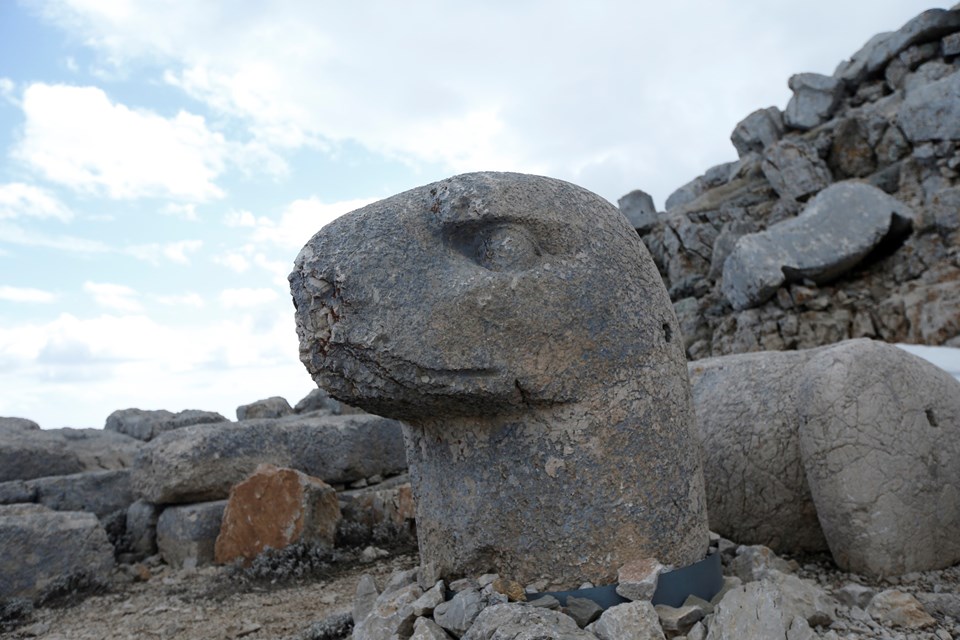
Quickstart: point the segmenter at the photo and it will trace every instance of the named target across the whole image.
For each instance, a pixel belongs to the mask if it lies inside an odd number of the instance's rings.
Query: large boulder
[[[881,576],[942,568],[960,562],[960,541],[955,534],[960,523],[960,382],[944,371],[892,345],[868,340],[855,340],[807,351],[742,354],[691,362],[689,366],[702,443],[711,528],[730,538],[794,553],[829,548],[839,567],[863,574]]]
[[[247,564],[267,548],[282,549],[297,543],[326,548],[333,548],[341,514],[336,493],[333,488],[322,481],[295,470],[281,468],[271,465],[260,465],[253,475],[231,489],[215,548],[215,561],[222,564],[240,559]]]
[[[68,428],[45,430],[33,427],[34,423],[20,419],[5,419],[4,424],[0,424],[0,482],[15,480],[27,480],[40,477],[66,475],[88,471],[122,469],[131,466],[141,443],[125,435],[96,429],[72,429]]]
[[[217,500],[227,498],[231,487],[246,478],[262,463],[293,468],[331,483],[347,483],[377,475],[390,475],[407,468],[400,426],[396,421],[371,415],[350,415],[340,416],[304,415],[273,420],[263,419],[231,423],[197,425],[165,433],[146,444],[136,462],[134,473],[134,487],[139,496],[150,502],[160,504]]]
[[[833,77],[812,73],[801,73],[791,77],[788,82],[789,88],[793,91],[793,95],[788,104],[783,116],[784,121],[787,126],[798,129],[810,129],[828,120],[839,105],[844,92],[844,85],[842,81]]]
[[[224,512],[227,504],[227,500],[221,500],[178,506],[172,506],[163,510],[158,519],[156,526],[156,543],[161,556],[167,564],[179,568],[192,568],[213,563],[215,559],[215,544],[220,531]]]
[[[96,516],[90,513],[74,512],[55,512],[39,505],[0,506],[0,601],[9,598],[35,599],[56,591],[81,584],[101,584],[106,582],[114,566],[114,549]]]
[[[108,416],[104,429],[124,434],[143,441],[149,441],[161,433],[197,424],[206,424],[223,422],[228,420],[219,413],[199,410],[186,410],[175,413],[164,410],[144,410],[132,408],[115,411]]]
[[[800,410],[800,444],[805,472],[823,530],[837,565],[849,571],[872,575],[892,575],[943,568],[960,562],[960,429],[960,383],[947,372],[892,345],[859,339],[818,351],[805,365],[799,390]]]
[[[278,396],[274,396],[269,398],[264,399],[240,406],[236,410],[237,420],[242,421],[254,419],[273,418],[280,418],[293,414],[294,410],[285,398]]]
[[[556,587],[577,587],[585,581],[612,583],[618,567],[635,558],[654,557],[679,567],[702,560],[707,546],[706,514],[682,340],[677,321],[653,261],[625,217],[607,201],[575,185],[543,177],[506,173],[478,173],[458,176],[394,196],[344,216],[320,230],[301,251],[290,276],[302,360],[319,385],[350,405],[403,420],[417,515],[417,531],[425,581],[493,570],[524,584],[543,578]]]
[[[910,93],[898,113],[898,123],[907,139],[914,142],[953,140],[960,140],[960,73],[955,72],[941,80],[925,85]]]
[[[131,485],[131,469],[106,471],[93,471],[70,475],[45,477],[24,481],[11,481],[0,483],[0,504],[33,503],[41,504],[56,511],[83,511],[92,513],[102,518],[119,510],[126,510],[135,500]]]
[[[832,184],[812,199],[798,216],[774,225],[762,232],[741,236],[723,266],[723,292],[735,309],[742,309],[762,303],[770,297],[786,282],[809,280],[821,283],[830,281],[857,264],[886,237],[903,233],[910,227],[914,214],[907,206],[873,186],[855,180]]]

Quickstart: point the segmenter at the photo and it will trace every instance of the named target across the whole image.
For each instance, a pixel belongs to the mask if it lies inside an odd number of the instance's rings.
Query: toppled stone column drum
[[[587,579],[599,585],[614,582],[618,567],[633,559],[654,556],[666,565],[685,566],[704,558],[708,538],[702,475],[683,346],[674,312],[655,265],[634,230],[613,205],[580,187],[554,179],[511,173],[465,174],[402,193],[343,216],[319,231],[300,252],[290,279],[302,360],[319,385],[339,400],[403,422],[417,517],[421,560],[427,579],[496,571],[523,584],[545,578],[552,588],[575,588]]]

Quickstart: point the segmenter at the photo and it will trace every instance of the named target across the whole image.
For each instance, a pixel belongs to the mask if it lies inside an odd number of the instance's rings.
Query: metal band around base
[[[652,601],[654,605],[662,604],[679,608],[691,594],[709,602],[723,587],[722,567],[719,553],[715,553],[695,563],[682,568],[660,574]],[[567,597],[587,598],[606,609],[629,601],[616,593],[616,584],[602,587],[556,592],[546,592],[528,595],[532,598],[548,595],[557,599],[562,606],[566,606]]]

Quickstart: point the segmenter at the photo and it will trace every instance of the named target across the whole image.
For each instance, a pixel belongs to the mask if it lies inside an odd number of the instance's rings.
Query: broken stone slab
[[[658,584],[660,574],[671,569],[662,564],[654,558],[645,558],[629,562],[618,570],[616,593],[622,597],[632,601],[643,600],[652,600]]]
[[[0,482],[15,480],[29,480],[41,477],[67,475],[89,471],[125,468],[131,466],[141,442],[123,435],[96,429],[59,429],[41,430],[21,424],[0,429]]]
[[[0,507],[0,601],[10,598],[36,599],[74,583],[106,583],[114,566],[114,549],[97,517],[89,513],[52,511],[40,505],[13,505]]]
[[[588,626],[585,630],[592,633],[601,640],[623,640],[627,639],[644,640],[664,640],[665,636],[660,625],[658,614],[654,607],[649,601],[640,600],[611,607],[604,611],[596,622]]]
[[[104,430],[121,433],[143,441],[149,441],[161,433],[197,424],[208,424],[228,421],[225,417],[215,412],[196,410],[186,410],[175,413],[164,410],[143,410],[135,408],[114,411],[107,417]]]
[[[268,463],[296,469],[331,484],[346,483],[376,475],[391,475],[406,469],[406,462],[400,425],[394,420],[363,414],[342,416],[310,415],[193,426],[165,433],[145,445],[134,469],[134,489],[143,499],[156,504],[179,503],[225,499],[231,487],[251,474],[260,463]]]
[[[935,625],[936,621],[923,607],[919,601],[911,594],[890,588],[875,595],[868,606],[867,611],[874,619],[883,624],[910,629],[919,629]]]
[[[788,84],[793,94],[783,115],[785,125],[794,129],[809,130],[829,120],[839,105],[844,93],[844,82],[836,78],[815,73],[800,73],[790,77]]]
[[[831,183],[832,177],[829,168],[810,144],[793,138],[786,138],[764,149],[761,170],[772,188],[783,198],[799,199],[817,193]]]
[[[415,620],[413,630],[413,634],[409,640],[450,640],[451,636],[446,633],[441,627],[431,620],[427,618],[420,617]]]
[[[833,559],[845,570],[877,577],[943,568],[960,562],[960,415],[960,383],[948,373],[922,359],[891,345],[869,340],[855,340],[818,351],[805,363],[798,393],[801,420],[800,447],[806,476]]]
[[[703,359],[688,363],[701,445],[710,528],[725,537],[753,544],[762,544],[782,552],[815,552],[827,549],[813,500],[807,485],[799,441],[797,373],[811,356],[811,351],[747,353]]]
[[[897,31],[878,34],[873,37],[848,61],[842,62],[834,73],[835,77],[841,78],[852,85],[861,83],[867,76],[879,73],[895,56],[912,45],[935,40],[960,29],[960,11],[955,8],[950,10],[940,9],[932,9],[925,11],[909,21]]]
[[[279,550],[296,543],[304,543],[312,547],[333,548],[341,515],[335,490],[321,480],[295,470],[262,463],[251,476],[231,489],[215,545],[215,560],[219,565],[238,560],[247,565],[267,548]]]
[[[702,176],[700,176],[675,190],[665,201],[665,210],[669,212],[673,209],[681,207],[695,200],[708,189]]]
[[[819,283],[829,282],[857,264],[887,236],[904,234],[909,229],[915,214],[903,203],[873,186],[855,180],[836,183],[825,189],[810,201],[797,217],[773,225],[764,231],[740,237],[724,264],[722,290],[726,298],[737,311],[761,304],[768,299],[785,283],[809,279]]]
[[[761,152],[766,148],[782,138],[784,131],[783,115],[779,108],[773,106],[763,109],[759,109],[753,112],[737,124],[731,135],[731,141],[741,158],[752,152]]]
[[[378,485],[364,489],[338,492],[343,521],[341,534],[347,534],[347,539],[350,544],[358,544],[372,540],[377,532],[389,533],[393,540],[416,540],[415,507],[411,486],[408,481],[395,486],[382,488]]]
[[[124,510],[136,500],[132,490],[130,469],[107,471],[94,471],[62,476],[43,477],[25,481],[13,481],[0,483],[0,504],[27,503],[38,503],[56,511],[82,511],[92,513],[101,518],[119,510]]]
[[[960,140],[960,72],[954,72],[944,78],[917,88],[909,93],[897,113],[897,123],[907,139],[916,144],[924,141]]]
[[[652,198],[649,194],[638,189],[630,192],[618,200],[618,206],[620,210],[627,218],[630,224],[641,234],[647,232],[655,226],[658,220],[658,214]]]
[[[415,502],[422,567],[426,582],[494,571],[525,584],[544,579],[556,589],[614,582],[617,568],[635,557],[654,557],[678,567],[703,559],[707,546],[706,520],[682,337],[660,275],[635,230],[609,201],[569,183],[537,176],[492,172],[461,175],[400,194],[343,216],[319,231],[299,254],[290,278],[303,363],[320,386],[349,404],[403,420]]]
[[[478,616],[489,604],[488,596],[475,589],[469,588],[457,592],[452,599],[441,603],[434,608],[433,619],[438,625],[456,637],[461,637],[471,627]]]
[[[574,620],[565,614],[553,610],[517,604],[502,604],[488,607],[479,614],[470,629],[462,636],[462,640],[488,640],[492,638],[547,638],[551,640],[596,640],[597,636],[579,628]]]
[[[356,625],[353,632],[352,640],[387,640],[394,637],[406,638],[412,635],[414,628],[414,623],[417,617],[414,613],[412,604],[424,593],[417,583],[412,583],[394,590],[385,590],[377,598],[369,614],[360,620],[355,620]]]
[[[249,404],[238,406],[236,410],[237,420],[242,421],[254,419],[274,418],[280,418],[291,415],[294,411],[285,398],[278,396],[268,398],[259,400]]]
[[[158,551],[166,563],[176,568],[192,568],[213,563],[215,559],[215,543],[220,530],[227,500],[216,501],[169,507],[163,510],[158,519],[156,531]]]

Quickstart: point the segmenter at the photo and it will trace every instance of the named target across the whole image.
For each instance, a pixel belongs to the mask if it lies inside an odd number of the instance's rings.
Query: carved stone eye
[[[537,245],[524,230],[508,226],[499,226],[490,230],[488,234],[478,243],[476,257],[478,264],[493,271],[522,271],[535,266],[541,253]]]

